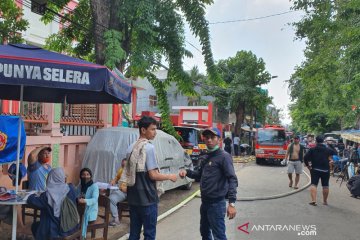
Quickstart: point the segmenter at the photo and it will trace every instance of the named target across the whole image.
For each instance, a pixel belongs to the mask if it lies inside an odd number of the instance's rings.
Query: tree
[[[0,0],[0,35],[1,43],[19,43],[23,42],[22,35],[21,37],[21,32],[26,30],[28,26],[28,21],[21,18],[23,14],[21,9],[16,6],[15,1],[11,0]]]
[[[210,81],[215,84],[221,84],[222,81],[216,70],[211,50],[208,23],[205,19],[205,6],[214,2],[210,0],[101,0],[80,0],[77,8],[73,11],[66,14],[62,20],[65,26],[60,33],[52,36],[48,42],[48,47],[57,51],[66,51],[79,56],[87,57],[95,51],[95,58],[97,63],[106,65],[111,68],[115,67],[124,72],[126,76],[137,77],[147,77],[156,90],[159,106],[162,116],[162,124],[165,131],[173,135],[177,135],[171,124],[169,116],[169,106],[166,95],[166,90],[171,82],[175,82],[182,93],[195,95],[193,81],[183,69],[183,57],[192,55],[185,47],[184,22],[188,23],[192,31],[200,40]],[[53,18],[57,12],[64,7],[68,0],[55,0],[48,6],[54,12],[48,12],[44,19],[48,21]],[[165,81],[160,81],[152,72],[160,68],[168,69],[168,75]],[[77,43],[73,48],[73,41]]]
[[[356,0],[343,1],[321,0],[314,0],[308,1],[300,0],[294,2],[294,10],[304,10],[306,14],[301,21],[294,23],[296,30],[296,34],[299,39],[306,39],[307,46],[304,52],[306,59],[296,70],[289,82],[289,87],[294,104],[290,108],[294,126],[298,127],[311,132],[322,132],[353,126],[360,118],[358,111],[351,111],[351,105],[359,106],[360,99],[356,97],[360,92],[359,76],[360,64],[357,57],[360,52],[360,48],[358,42],[360,36],[359,25],[360,2]]]
[[[236,55],[225,60],[220,60],[217,65],[220,73],[226,84],[227,88],[221,88],[214,86],[205,86],[205,89],[216,98],[215,103],[219,109],[227,109],[236,115],[235,132],[236,135],[240,135],[241,125],[244,121],[246,110],[253,116],[255,109],[259,111],[259,114],[264,114],[266,110],[266,105],[271,103],[271,99],[265,92],[261,90],[260,86],[269,82],[272,76],[265,70],[265,64],[262,58],[258,58],[250,51],[238,51]]]

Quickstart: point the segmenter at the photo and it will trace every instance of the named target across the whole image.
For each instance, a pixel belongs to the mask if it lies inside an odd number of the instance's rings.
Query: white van
[[[98,130],[89,143],[86,150],[82,164],[82,167],[87,167],[91,169],[93,173],[93,178],[94,182],[108,182],[116,176],[117,171],[121,164],[121,160],[126,157],[126,151],[129,146],[139,138],[139,130],[135,128],[113,127]],[[178,174],[179,170],[184,169],[192,169],[193,167],[192,162],[189,156],[174,137],[160,130],[157,130],[157,134],[152,143],[155,147],[155,151],[158,163],[161,173],[171,173]],[[183,186],[187,189],[190,189],[192,184],[192,180],[185,178],[178,178],[177,182],[164,181],[162,187],[164,191]]]

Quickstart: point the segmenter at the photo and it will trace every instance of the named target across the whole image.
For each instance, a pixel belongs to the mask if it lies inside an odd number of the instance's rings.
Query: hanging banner
[[[16,161],[17,153],[18,132],[19,116],[0,116],[0,164],[5,164],[10,163]],[[23,157],[26,141],[26,135],[23,120],[20,121],[21,126],[21,130],[20,153],[20,161]]]

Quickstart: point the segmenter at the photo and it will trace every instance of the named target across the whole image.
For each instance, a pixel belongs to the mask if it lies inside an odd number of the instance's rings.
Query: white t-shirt
[[[234,145],[239,145],[240,143],[240,138],[238,137],[234,137],[233,141],[234,143]]]

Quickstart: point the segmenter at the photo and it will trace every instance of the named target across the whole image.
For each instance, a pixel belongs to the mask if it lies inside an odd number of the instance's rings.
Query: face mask
[[[80,180],[82,185],[85,185],[87,183],[87,179],[85,178],[81,178]]]
[[[50,157],[46,157],[48,158],[43,158],[39,161],[43,164],[48,163],[50,161]]]
[[[217,150],[218,148],[219,150],[219,146],[217,144],[215,147],[211,149],[209,148],[207,148],[209,152],[212,152]]]
[[[87,178],[88,177],[81,177],[80,179],[83,184],[84,184],[88,183],[91,179],[91,177]]]

